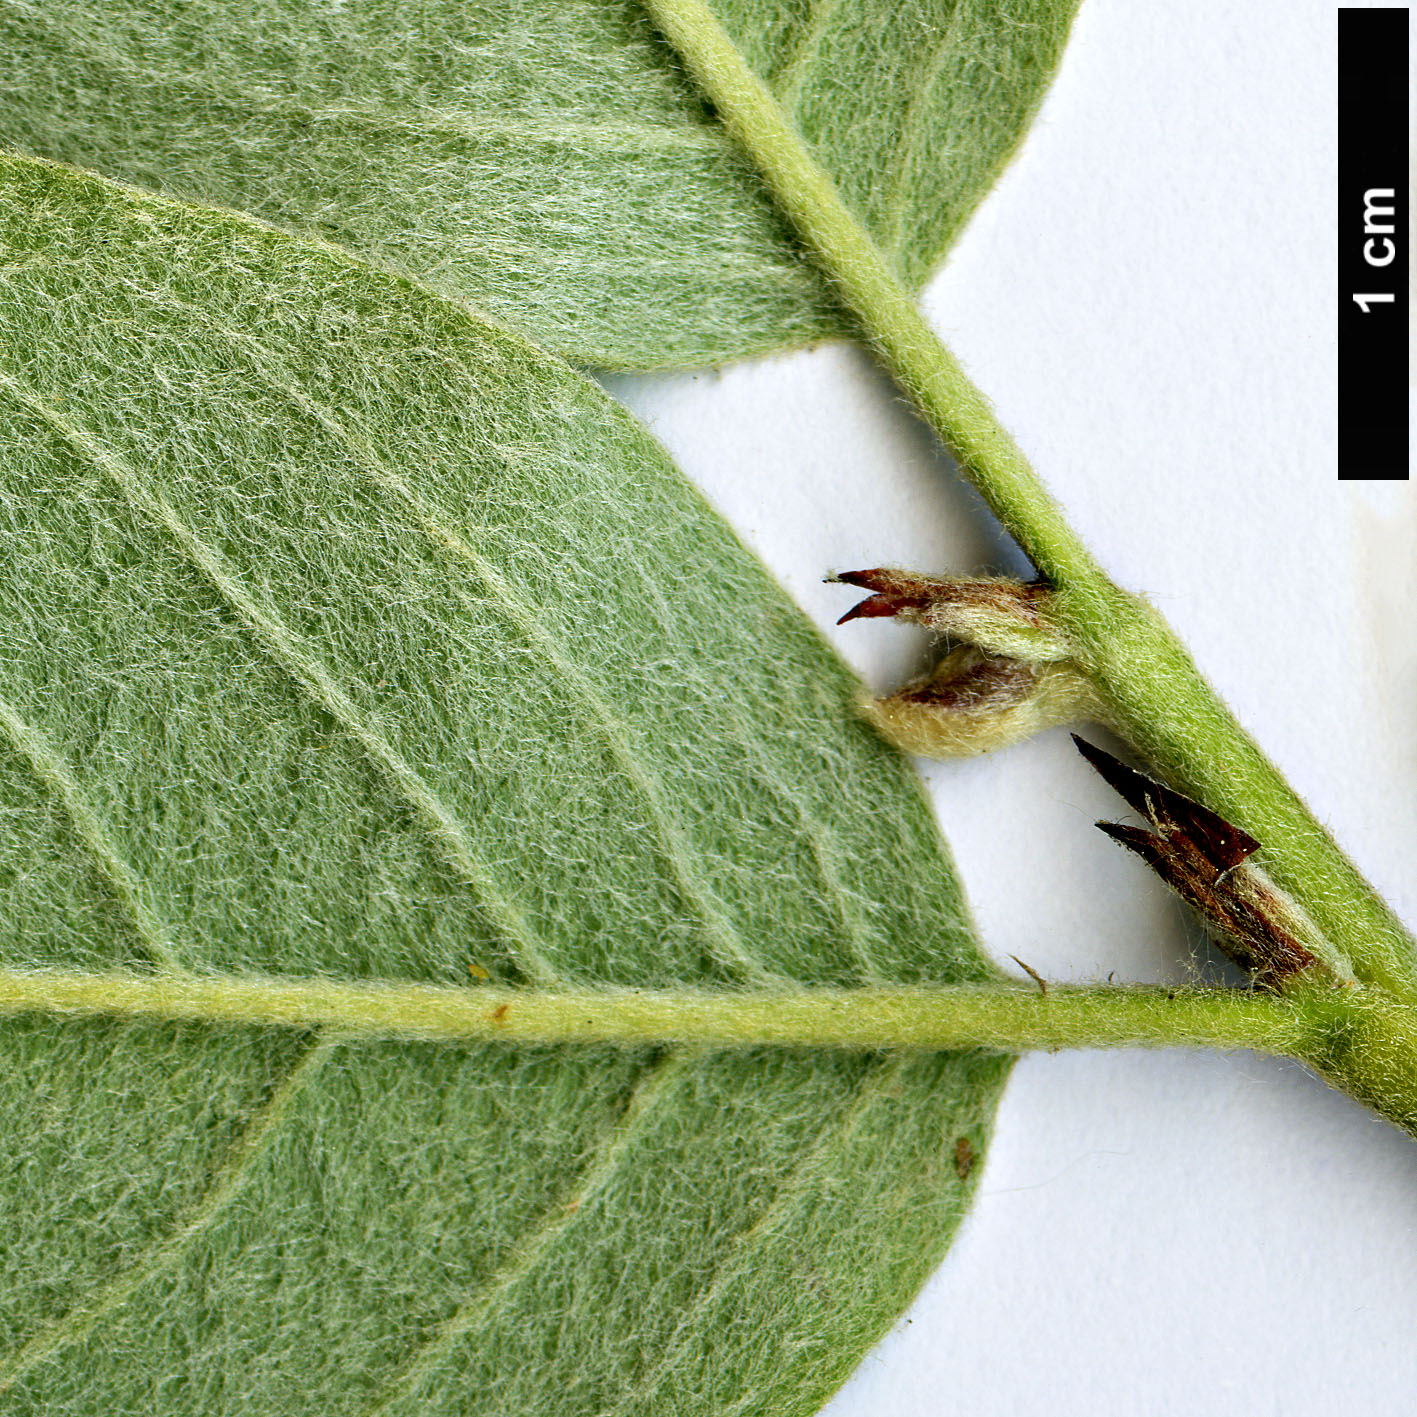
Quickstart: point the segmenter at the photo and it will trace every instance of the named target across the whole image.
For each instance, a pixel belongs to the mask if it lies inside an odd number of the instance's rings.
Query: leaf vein
[[[941,74],[954,51],[953,47],[962,25],[968,0],[956,0],[948,22],[926,65],[920,82],[913,93],[901,126],[902,146],[891,168],[891,189],[886,202],[882,225],[882,249],[893,264],[897,264],[905,237],[904,229],[909,195],[908,179],[918,160],[926,129],[921,116],[930,101]]]
[[[841,7],[842,0],[814,0],[802,27],[800,37],[790,56],[782,66],[773,85],[773,90],[784,113],[794,117],[804,90],[807,76],[836,14]]]
[[[614,761],[642,799],[659,844],[659,852],[682,898],[698,917],[717,961],[742,981],[761,986],[784,981],[784,976],[765,969],[702,878],[683,828],[633,743],[626,723],[577,663],[567,657],[537,619],[539,608],[517,589],[413,488],[384,463],[357,421],[340,418],[300,388],[277,354],[256,337],[213,320],[188,303],[154,295],[146,298],[176,308],[201,322],[203,328],[253,355],[259,376],[342,444],[376,486],[400,500],[438,552],[474,576],[490,595],[502,619],[547,663],[581,706],[606,743]]]
[[[510,1258],[479,1292],[467,1300],[438,1327],[371,1408],[365,1417],[383,1417],[397,1401],[416,1390],[450,1349],[471,1332],[501,1295],[527,1275],[565,1233],[583,1206],[597,1194],[614,1175],[645,1120],[701,1054],[695,1049],[674,1049],[643,1075],[618,1122],[602,1139],[591,1162],[581,1176],[575,1191],[517,1244]]]
[[[10,704],[0,697],[0,733],[26,765],[36,781],[56,800],[69,820],[73,832],[96,865],[101,877],[128,917],[144,949],[158,965],[175,972],[181,968],[166,931],[144,897],[143,885],[138,875],[113,844],[71,770],[42,733],[19,714]]]
[[[147,488],[131,463],[106,448],[10,376],[0,372],[0,386],[112,479],[134,510],[165,533],[305,697],[342,727],[416,811],[446,860],[477,893],[483,910],[512,944],[522,968],[535,983],[554,983],[557,977],[524,915],[501,891],[477,855],[464,825],[392,743],[365,717],[314,652],[305,646],[274,612],[265,610],[242,586],[222,554],[206,544],[161,495]]]
[[[139,63],[115,45],[98,42],[76,27],[58,23],[43,9],[11,3],[0,5],[0,11],[32,25],[36,32],[63,44],[67,54],[144,83],[179,86],[210,101],[230,107],[247,119],[260,116],[288,119],[302,124],[349,123],[385,132],[407,130],[416,134],[436,133],[472,139],[495,139],[636,154],[651,149],[699,151],[733,155],[734,145],[720,126],[691,122],[652,122],[627,116],[592,122],[558,119],[512,121],[483,111],[475,114],[432,107],[413,107],[407,112],[355,104],[320,107],[299,103],[293,96],[253,85],[250,89],[229,89],[202,74]]]
[[[751,1256],[755,1244],[782,1222],[793,1206],[801,1200],[805,1188],[824,1164],[832,1150],[846,1143],[867,1109],[878,1100],[886,1084],[906,1066],[906,1058],[900,1057],[877,1063],[844,1114],[818,1137],[794,1166],[772,1202],[757,1219],[734,1240],[731,1255],[715,1270],[713,1278],[685,1310],[666,1344],[660,1361],[631,1395],[601,1417],[625,1417],[645,1398],[655,1391],[666,1374],[674,1369],[679,1349],[694,1336],[701,1317]],[[732,1414],[745,1410],[756,1395],[750,1394],[732,1407]]]
[[[0,1365],[0,1396],[11,1389],[26,1372],[62,1349],[82,1340],[87,1334],[150,1281],[171,1267],[238,1195],[264,1151],[290,1114],[292,1103],[335,1047],[335,1043],[316,1042],[297,1060],[243,1130],[195,1210],[175,1231],[149,1248],[144,1255],[107,1283],[100,1293],[39,1332]]]
[[[881,982],[885,978],[867,942],[870,931],[852,893],[843,884],[836,853],[830,842],[830,829],[823,824],[802,797],[776,770],[757,737],[733,703],[725,701],[723,706],[731,732],[731,744],[743,752],[755,777],[777,801],[785,804],[796,819],[800,833],[805,840],[823,886],[864,981]],[[674,619],[660,588],[647,574],[642,563],[635,561],[632,566],[642,595],[654,607],[663,624]]]

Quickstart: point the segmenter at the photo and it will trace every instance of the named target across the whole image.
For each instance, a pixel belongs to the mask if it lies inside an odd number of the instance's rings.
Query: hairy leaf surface
[[[852,714],[853,678],[637,423],[559,359],[417,287],[239,217],[186,207],[31,159],[2,158],[0,166],[0,931],[6,965],[357,979],[772,988],[775,983],[989,978],[917,781]],[[898,1313],[942,1252],[969,1199],[956,1141],[981,1152],[1006,1064],[999,1057],[439,1045],[201,1026],[31,1017],[1,1020],[0,1389],[6,1414],[636,1414],[812,1411]]]
[[[843,333],[844,316],[633,0],[297,0],[177,7],[155,0],[0,0],[0,141],[197,201],[232,207],[331,241],[493,313],[574,359],[614,368],[708,363]],[[720,0],[721,17],[912,289],[933,269],[1020,139],[1054,70],[1078,0]]]

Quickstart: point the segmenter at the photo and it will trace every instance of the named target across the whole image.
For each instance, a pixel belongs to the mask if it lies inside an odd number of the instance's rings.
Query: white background
[[[1196,0],[1185,6],[1086,0],[1058,81],[1024,150],[926,294],[927,309],[1116,578],[1154,598],[1245,723],[1408,921],[1417,919],[1417,500],[1408,484],[1339,484],[1335,398],[1335,8],[1308,0]],[[1417,1145],[1288,1064],[1247,1056],[1169,1051],[1028,1056],[1013,1073],[975,1207],[939,1273],[827,1410],[834,1417],[1134,1413],[1214,1416],[1410,1410],[1417,1391]],[[1022,570],[1023,565],[880,374],[857,351],[831,347],[709,374],[611,380],[820,625],[830,628],[852,594],[819,581],[824,571],[887,563],[934,571]],[[1091,827],[1122,809],[1056,731],[982,761],[921,765],[992,954],[1020,956],[1051,980],[1193,980],[1216,971],[1195,924],[1138,863]],[[846,659],[880,690],[920,667],[929,647],[919,632],[867,620],[828,631]]]

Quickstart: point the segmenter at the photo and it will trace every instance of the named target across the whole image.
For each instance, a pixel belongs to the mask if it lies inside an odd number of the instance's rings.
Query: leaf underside
[[[989,978],[923,796],[908,768],[855,721],[852,676],[633,420],[560,360],[410,284],[235,216],[191,209],[28,159],[2,158],[0,166],[0,922],[6,965],[338,976],[346,979],[752,986]],[[955,1168],[957,1138],[982,1152],[1007,1061],[994,1057],[437,1046],[207,1027],[28,1017],[1,1021],[0,1388],[5,1413],[711,1414],[812,1412],[898,1314],[947,1245],[973,1185]]]
[[[199,202],[232,207],[347,248],[495,315],[576,360],[611,368],[687,367],[846,333],[844,315],[635,3],[624,0],[340,0],[173,6],[162,0],[0,0],[0,142]],[[720,0],[720,16],[911,289],[924,283],[1019,142],[1057,65],[1078,0]]]

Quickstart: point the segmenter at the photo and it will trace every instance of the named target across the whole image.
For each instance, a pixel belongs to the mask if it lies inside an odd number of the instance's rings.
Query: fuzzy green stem
[[[829,174],[816,163],[775,99],[746,62],[703,0],[646,0],[647,9],[760,173],[773,196],[849,306],[880,358],[1032,561],[1059,591],[1057,622],[1077,646],[1079,660],[1109,707],[1108,720],[1178,786],[1248,831],[1265,845],[1265,865],[1297,897],[1361,979],[1417,1002],[1417,945],[1204,680],[1182,643],[1150,605],[1116,586],[1097,565],[985,398],[925,321],[874,242],[843,202]]]

